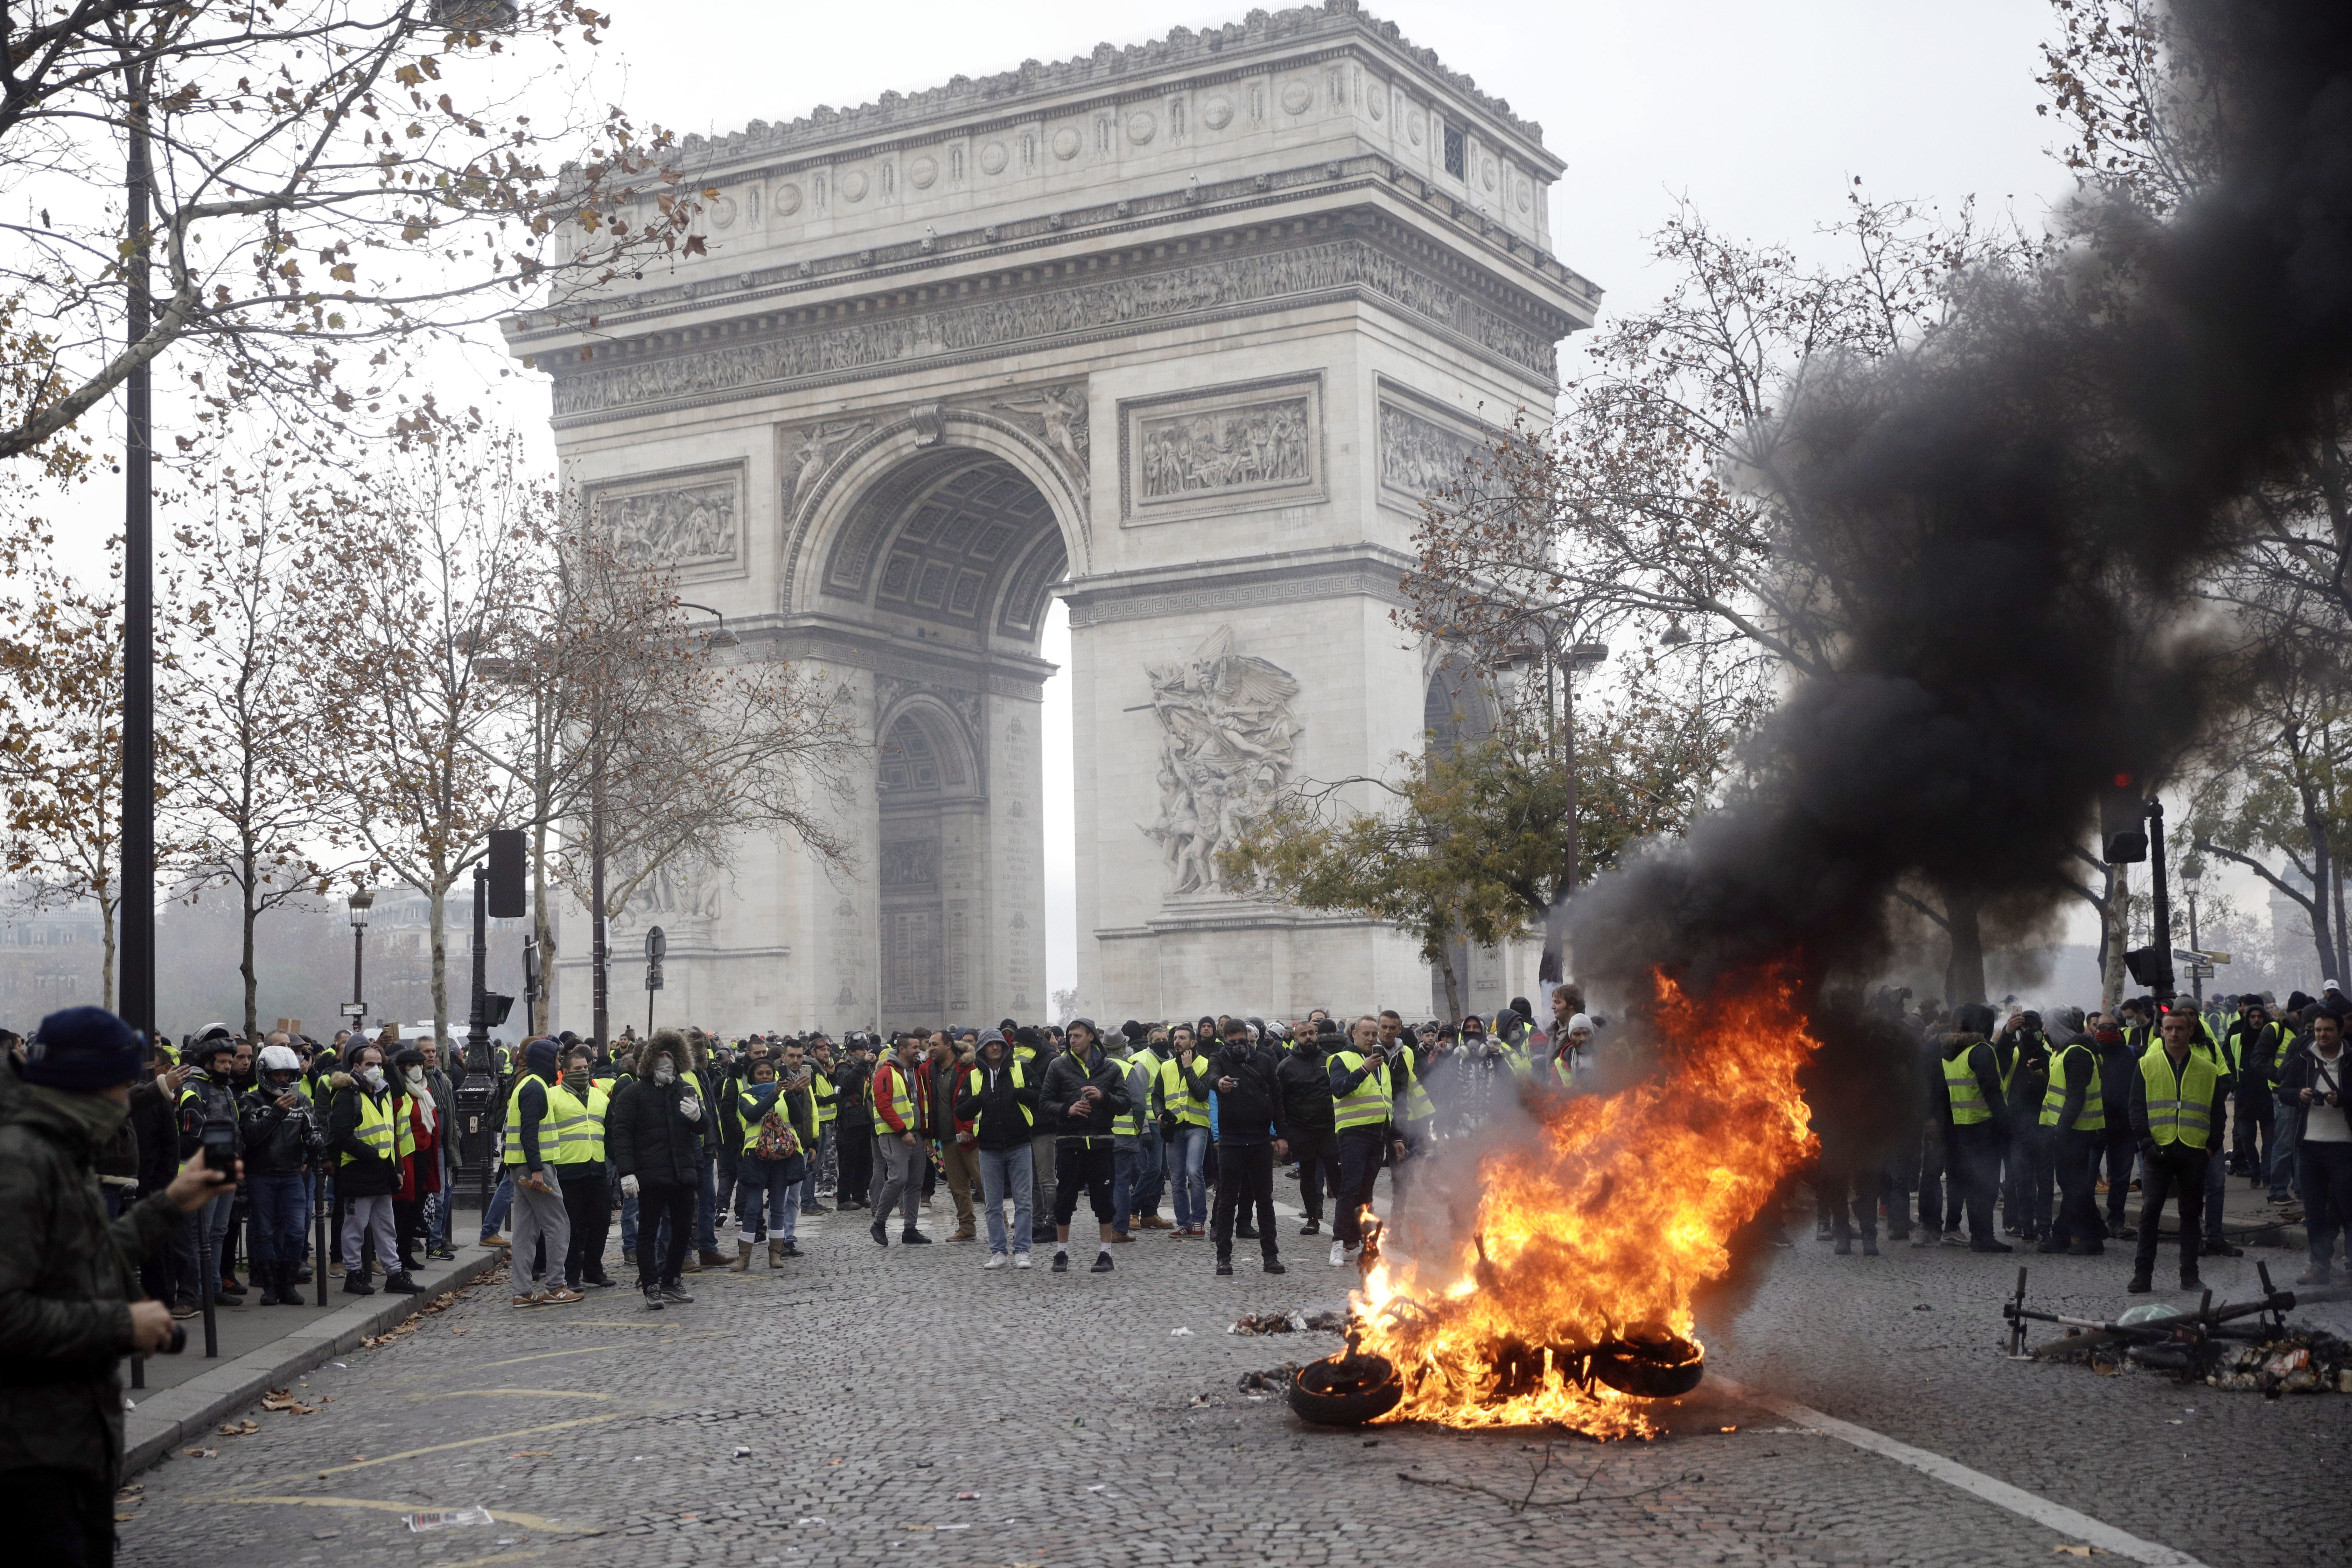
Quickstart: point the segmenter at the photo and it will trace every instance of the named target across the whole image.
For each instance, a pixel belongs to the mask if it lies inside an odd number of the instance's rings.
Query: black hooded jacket
[[[640,1059],[638,1074],[607,1107],[607,1149],[616,1171],[623,1176],[635,1175],[645,1184],[699,1186],[701,1145],[706,1137],[714,1135],[715,1119],[711,1107],[703,1104],[699,1121],[682,1114],[679,1104],[690,1095],[699,1098],[700,1085],[687,1065],[690,1055],[681,1040],[674,1047],[673,1060],[679,1076],[667,1087],[653,1082],[653,1068],[665,1037],[674,1037],[674,1031],[661,1030]]]
[[[1042,1128],[1066,1139],[1102,1139],[1107,1144],[1115,1133],[1115,1119],[1130,1110],[1131,1099],[1126,1081],[1125,1066],[1097,1046],[1093,1049],[1091,1064],[1066,1050],[1055,1056],[1047,1068],[1041,1092]],[[1090,1084],[1101,1089],[1101,1098],[1086,1117],[1070,1116],[1069,1106],[1078,1099],[1080,1089]]]
[[[1328,1058],[1312,1036],[1284,1056],[1275,1074],[1284,1106],[1284,1119],[1293,1152],[1302,1159],[1337,1153],[1337,1135],[1334,1108],[1328,1074]]]

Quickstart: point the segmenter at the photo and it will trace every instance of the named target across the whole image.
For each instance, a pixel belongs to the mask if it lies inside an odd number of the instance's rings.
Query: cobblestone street
[[[1245,1251],[1234,1279],[1213,1279],[1209,1242],[1141,1235],[1107,1277],[1075,1271],[982,1272],[979,1246],[875,1248],[854,1215],[804,1226],[805,1258],[775,1273],[689,1275],[696,1303],[652,1314],[625,1288],[572,1307],[515,1311],[496,1276],[416,1331],[318,1370],[299,1391],[318,1414],[253,1413],[261,1429],[147,1472],[122,1504],[124,1562],[152,1564],[858,1563],[940,1564],[1691,1563],[2045,1564],[2073,1538],[1942,1479],[1703,1387],[1656,1443],[1605,1446],[1530,1433],[1317,1429],[1236,1385],[1243,1373],[1328,1352],[1329,1335],[1238,1337],[1224,1331],[1243,1311],[1340,1305],[1348,1278],[1285,1218],[1286,1278],[1267,1279]],[[1998,1302],[2014,1284],[2013,1260],[1890,1245],[1885,1258],[1835,1258],[1805,1227],[1735,1321],[1709,1326],[1713,1366],[1728,1378],[1927,1450],[2079,1512],[2214,1568],[2303,1568],[2340,1553],[2352,1505],[2326,1477],[2346,1453],[2352,1400],[2277,1399],[2003,1359]],[[2104,1315],[2126,1305],[2117,1261],[2032,1258],[2037,1304]],[[2249,1293],[2263,1250],[2207,1265],[2219,1300]],[[479,1506],[491,1521],[412,1533],[404,1515]],[[2343,1333],[2352,1314],[2339,1304],[2304,1314]],[[954,1227],[943,1192],[926,1223],[940,1237]]]

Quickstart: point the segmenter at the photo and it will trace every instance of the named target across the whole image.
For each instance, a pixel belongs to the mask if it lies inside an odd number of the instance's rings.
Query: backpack
[[[785,1111],[780,1093],[772,1107],[762,1118],[754,1151],[755,1156],[762,1161],[778,1162],[788,1160],[803,1152],[801,1142]]]

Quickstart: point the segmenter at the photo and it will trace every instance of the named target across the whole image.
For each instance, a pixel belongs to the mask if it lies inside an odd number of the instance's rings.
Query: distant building
[[[39,1015],[66,1006],[99,1003],[103,998],[104,928],[95,903],[79,903],[60,909],[19,910],[0,918],[0,1012],[15,1018],[37,1020]]]

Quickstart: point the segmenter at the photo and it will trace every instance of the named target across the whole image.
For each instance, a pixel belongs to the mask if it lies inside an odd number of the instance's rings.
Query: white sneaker
[[[1032,1255],[1025,1250],[1013,1255],[1013,1267],[1019,1269],[1028,1269],[1032,1268]]]
[[[1335,1239],[1331,1246],[1328,1261],[1330,1266],[1336,1268],[1344,1266],[1347,1260],[1347,1249],[1345,1244]]]
[[[983,1268],[989,1270],[1001,1269],[1006,1266],[1007,1258],[1003,1254],[992,1253],[983,1264]]]

